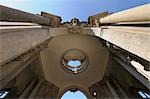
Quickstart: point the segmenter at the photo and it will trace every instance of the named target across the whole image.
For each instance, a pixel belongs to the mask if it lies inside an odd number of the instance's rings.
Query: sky
[[[67,91],[62,97],[61,99],[87,99],[85,95],[80,91],[74,92],[76,93],[69,91]]]
[[[150,3],[150,0],[0,0],[0,5],[2,5],[18,9],[28,12],[36,14],[38,14],[42,11],[48,12],[62,17],[63,21],[69,21],[73,18],[76,17],[80,19],[82,21],[87,21],[88,16],[90,16],[101,12],[108,11],[111,13],[112,12],[117,12],[126,9],[134,7],[145,4]]]
[[[80,19],[82,21],[87,21],[88,16],[94,15],[101,12],[108,11],[111,13],[117,12],[123,10],[134,7],[149,3],[150,3],[150,0],[0,0],[0,5],[3,5],[9,7],[18,9],[24,11],[36,14],[38,14],[42,11],[54,14],[60,16],[61,16],[62,20],[65,21],[69,21],[73,18],[75,17]],[[86,99],[84,95],[79,91],[75,93],[69,91],[61,98],[64,99]]]

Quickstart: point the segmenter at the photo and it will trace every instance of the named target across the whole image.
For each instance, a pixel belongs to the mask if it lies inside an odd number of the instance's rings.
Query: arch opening
[[[69,60],[67,64],[70,66],[75,67],[82,65],[80,64],[82,63],[78,60]]]
[[[88,63],[88,59],[84,52],[83,52],[79,50],[73,49],[69,49],[71,50],[66,51],[63,56],[62,63],[65,70],[74,74],[78,74],[80,72],[84,71],[87,67]]]
[[[74,92],[74,91],[69,90],[65,92],[61,98],[62,99],[87,99],[86,95],[82,92],[83,91],[78,90]]]

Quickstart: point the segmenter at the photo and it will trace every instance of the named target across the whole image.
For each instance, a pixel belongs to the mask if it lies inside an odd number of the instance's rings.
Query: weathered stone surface
[[[18,10],[10,8],[3,6],[0,5],[0,15],[1,13],[0,17],[0,21],[4,21],[19,22],[28,22],[41,24],[46,25],[50,25],[51,20],[49,20],[49,19],[38,15],[32,14]]]
[[[10,59],[10,60],[22,54],[39,44],[48,39],[49,39],[49,30],[47,29],[24,29],[22,30],[15,30],[17,31],[13,30],[11,33],[11,31],[7,32],[9,31],[3,32],[5,31],[1,32],[0,33],[0,62],[1,64],[6,61]]]

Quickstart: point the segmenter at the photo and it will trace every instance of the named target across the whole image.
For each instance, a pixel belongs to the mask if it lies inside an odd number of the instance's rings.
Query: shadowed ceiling
[[[78,86],[84,89],[86,89],[91,85],[103,79],[105,69],[108,57],[108,53],[106,49],[103,48],[101,43],[100,43],[99,39],[93,36],[78,34],[68,34],[70,35],[57,36],[51,39],[51,40],[48,46],[50,46],[48,48],[41,52],[42,63],[43,67],[44,73],[46,80],[54,84],[60,88],[60,90],[63,90],[68,87],[73,86]],[[83,51],[86,55],[88,59],[88,63],[87,68],[83,71],[77,74],[75,74],[65,71],[63,67],[64,66],[62,63],[64,53],[71,49],[75,49]]]

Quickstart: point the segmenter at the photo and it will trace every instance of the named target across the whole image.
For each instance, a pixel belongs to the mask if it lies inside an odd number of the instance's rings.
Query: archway
[[[61,98],[62,99],[87,99],[86,95],[82,92],[83,91],[78,90],[74,92],[69,90],[65,92]]]

